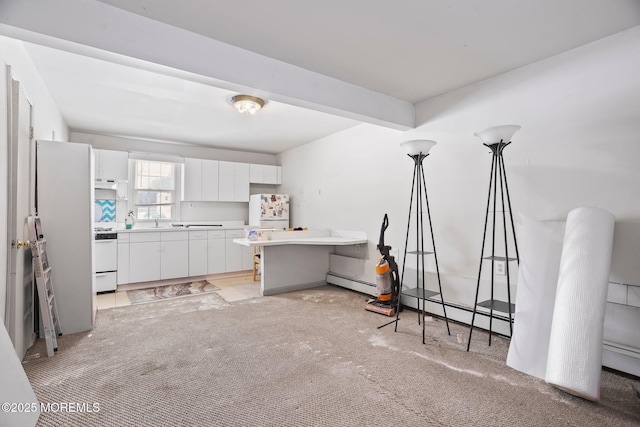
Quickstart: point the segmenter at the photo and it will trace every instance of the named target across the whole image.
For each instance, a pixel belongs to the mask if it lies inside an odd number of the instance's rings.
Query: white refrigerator
[[[47,255],[52,271],[51,276],[62,333],[68,334],[91,330],[94,323],[96,308],[95,299],[96,295],[93,263],[94,189],[94,157],[91,145],[63,142],[37,141],[36,148],[37,173],[36,180],[37,213],[41,219],[43,235],[46,240]]]
[[[249,225],[261,228],[280,229],[285,229],[289,228],[289,196],[284,194],[254,194],[250,196],[249,209]]]

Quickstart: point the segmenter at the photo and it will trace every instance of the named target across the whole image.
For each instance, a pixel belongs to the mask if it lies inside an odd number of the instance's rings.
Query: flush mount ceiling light
[[[255,97],[248,95],[236,95],[231,98],[231,101],[235,108],[241,113],[247,113],[253,115],[261,109],[265,105],[265,101],[261,98]]]

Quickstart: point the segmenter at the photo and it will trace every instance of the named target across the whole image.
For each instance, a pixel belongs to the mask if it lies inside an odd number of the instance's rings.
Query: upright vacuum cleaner
[[[400,285],[399,280],[398,267],[393,256],[390,255],[391,246],[385,245],[384,239],[384,235],[389,223],[387,214],[385,214],[382,224],[379,242],[377,247],[382,256],[376,265],[376,285],[377,297],[368,301],[365,307],[366,310],[389,316],[395,315],[399,296]]]

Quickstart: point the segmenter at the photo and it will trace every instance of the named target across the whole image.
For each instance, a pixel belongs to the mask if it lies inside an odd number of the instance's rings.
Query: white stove
[[[94,228],[94,262],[96,282],[96,292],[102,292],[115,291],[117,287],[117,232],[111,227],[106,227],[98,226]]]

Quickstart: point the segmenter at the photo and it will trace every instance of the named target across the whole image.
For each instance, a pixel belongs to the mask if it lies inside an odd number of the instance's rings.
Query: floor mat
[[[170,298],[174,298],[211,292],[219,290],[218,288],[206,280],[161,286],[153,288],[128,291],[128,297],[131,303],[132,304],[136,304],[160,300]]]

